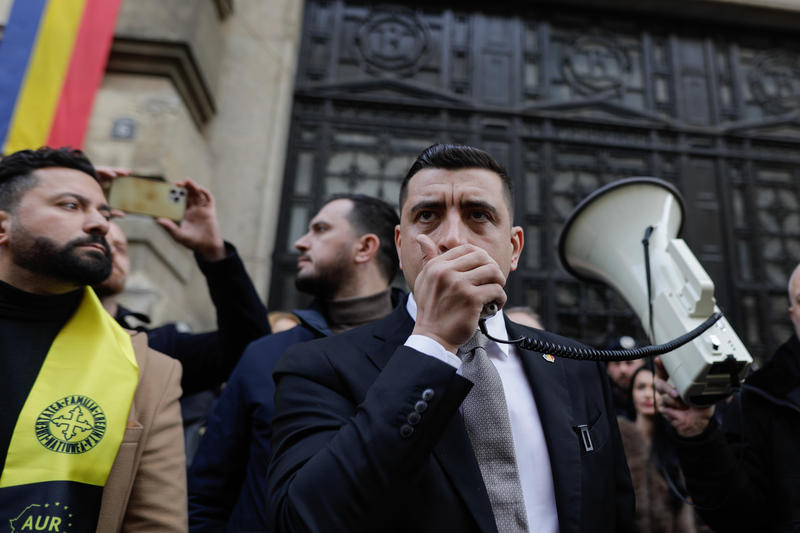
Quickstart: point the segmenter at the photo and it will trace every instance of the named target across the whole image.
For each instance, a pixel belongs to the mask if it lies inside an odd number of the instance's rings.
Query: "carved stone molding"
[[[366,71],[372,73],[391,73],[401,76],[410,76],[424,65],[426,56],[430,49],[430,37],[423,21],[413,11],[397,8],[375,8],[358,29],[355,41],[362,67]]]
[[[753,67],[748,76],[748,80],[754,100],[769,114],[779,114],[796,110],[800,105],[800,61],[795,55],[779,51],[774,53],[765,53],[755,59]]]
[[[107,72],[160,76],[169,78],[176,88],[196,124],[200,127],[212,118],[216,110],[213,96],[202,75],[198,65],[189,47],[183,43],[163,41],[140,40],[125,38],[114,38],[107,67]]]
[[[568,48],[563,61],[562,66],[565,79],[581,94],[597,94],[616,93],[624,87],[624,77],[630,68],[629,60],[623,49],[615,44],[613,40],[596,36],[582,36],[573,41]]]

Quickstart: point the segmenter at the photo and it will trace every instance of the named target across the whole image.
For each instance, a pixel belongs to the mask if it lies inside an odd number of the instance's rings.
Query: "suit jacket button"
[[[421,415],[415,411],[409,414],[407,418],[408,423],[413,426],[417,424],[421,421]]]
[[[432,400],[434,398],[435,394],[433,389],[428,388],[423,391],[422,395],[422,399],[428,402]]]
[[[408,438],[412,435],[414,431],[413,427],[407,424],[403,424],[400,429],[400,433],[403,438]]]
[[[426,401],[422,400],[415,402],[414,408],[417,413],[422,413],[427,409],[428,405]]]

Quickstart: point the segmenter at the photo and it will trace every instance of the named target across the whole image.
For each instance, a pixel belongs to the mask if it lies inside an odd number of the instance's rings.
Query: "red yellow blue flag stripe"
[[[36,40],[36,35],[44,8],[47,0],[17,0],[12,6],[0,44],[0,67],[2,71],[0,78],[0,142],[0,147],[5,143],[19,92],[23,82],[28,62]]]
[[[12,6],[0,46],[0,149],[5,153],[27,148],[36,148],[43,145],[60,146],[69,145],[77,148],[82,146],[94,96],[101,81],[121,0],[16,0]]]

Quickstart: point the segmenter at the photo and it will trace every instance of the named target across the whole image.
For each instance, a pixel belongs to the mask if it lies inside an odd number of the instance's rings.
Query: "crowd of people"
[[[523,229],[513,224],[513,184],[505,169],[486,152],[470,146],[436,144],[418,155],[401,184],[398,210],[382,200],[357,193],[328,198],[297,242],[296,288],[314,298],[309,308],[269,317],[233,245],[223,240],[211,191],[186,179],[187,209],[182,221],[157,220],[176,242],[194,252],[216,311],[217,331],[185,334],[174,323],[154,327],[147,316],[118,304],[130,271],[127,242],[100,185],[125,171],[96,167],[78,150],[46,148],[16,152],[0,160],[0,378],[5,408],[0,416],[0,519],[14,531],[375,532],[595,532],[791,531],[800,529],[800,479],[793,452],[800,433],[800,267],[789,280],[790,317],[798,331],[763,368],[750,376],[722,416],[683,404],[658,361],[607,364],[556,358],[501,342],[527,335],[572,347],[580,344],[545,330],[532,308],[504,308],[506,277],[517,268],[525,242]],[[410,292],[390,287],[400,270]],[[492,316],[485,312],[490,301],[501,309]]]

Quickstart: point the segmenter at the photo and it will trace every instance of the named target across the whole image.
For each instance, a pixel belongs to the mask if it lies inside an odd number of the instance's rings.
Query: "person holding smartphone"
[[[179,406],[181,368],[176,361],[148,347],[146,335],[124,330],[106,313],[89,285],[102,281],[111,271],[111,253],[106,239],[111,212],[91,162],[79,150],[46,148],[23,150],[0,159],[0,383],[3,411],[0,420],[0,522],[7,531],[150,531],[182,533],[187,530],[185,465]]]
[[[186,189],[186,209],[179,223],[166,218],[156,218],[156,222],[167,231],[174,240],[194,252],[196,262],[206,279],[208,290],[216,311],[217,330],[200,333],[181,332],[175,322],[152,327],[148,316],[120,305],[117,298],[124,290],[130,267],[126,236],[118,225],[111,223],[108,238],[112,251],[113,270],[109,277],[94,287],[104,307],[123,327],[146,332],[151,347],[180,361],[183,367],[183,377],[181,383],[183,389],[182,410],[186,434],[187,460],[190,461],[199,438],[198,432],[217,395],[216,389],[226,380],[246,347],[252,341],[270,333],[267,311],[256,290],[234,246],[222,239],[214,198],[210,191],[189,179],[174,184]],[[129,173],[125,170],[99,167],[100,174],[109,180]]]

